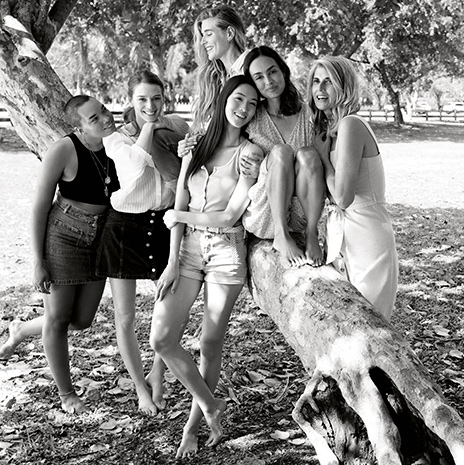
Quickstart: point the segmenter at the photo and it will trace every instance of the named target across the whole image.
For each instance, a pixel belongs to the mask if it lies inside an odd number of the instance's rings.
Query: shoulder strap
[[[349,115],[344,118],[352,117],[355,118],[361,122],[363,123],[363,124],[366,128],[374,141],[377,148],[377,152],[380,153],[379,145],[376,137],[371,127],[365,120],[365,119],[358,115],[356,115],[352,114],[354,115]]]

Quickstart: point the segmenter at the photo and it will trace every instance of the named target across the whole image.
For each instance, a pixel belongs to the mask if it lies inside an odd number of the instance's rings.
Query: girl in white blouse
[[[125,114],[125,125],[103,140],[107,154],[114,161],[121,188],[111,196],[111,207],[102,236],[97,262],[97,275],[109,277],[115,310],[115,318],[118,346],[127,369],[135,385],[139,403],[139,410],[154,415],[163,405],[159,382],[151,386],[150,377],[146,380],[134,327],[136,304],[136,279],[158,279],[168,261],[170,233],[162,221],[165,210],[173,206],[177,179],[181,163],[177,156],[177,144],[188,130],[188,125],[178,116],[162,116],[164,101],[164,85],[158,77],[149,71],[142,71],[133,75],[129,81],[129,94],[132,106]]]

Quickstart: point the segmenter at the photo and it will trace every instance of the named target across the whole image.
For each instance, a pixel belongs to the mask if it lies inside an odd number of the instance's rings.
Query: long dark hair
[[[184,186],[187,187],[187,182],[190,176],[194,174],[211,159],[219,143],[228,122],[225,113],[225,108],[229,97],[236,88],[243,84],[247,84],[251,86],[257,91],[255,83],[249,76],[242,75],[238,75],[229,79],[225,84],[223,89],[219,95],[217,102],[216,107],[209,125],[205,134],[199,141],[193,152],[192,158],[187,169]],[[241,128],[241,134],[247,138],[246,125]]]
[[[128,82],[128,96],[131,100],[136,86],[142,83],[149,84],[158,85],[161,89],[162,95],[164,99],[164,85],[161,79],[157,75],[150,71],[145,69],[143,69],[133,73]],[[132,106],[123,111],[123,119],[125,123],[130,123],[128,122],[136,123],[135,112],[134,108]]]
[[[249,70],[251,63],[260,56],[268,57],[274,60],[284,75],[285,83],[285,88],[280,98],[280,110],[282,114],[287,116],[295,114],[301,110],[302,104],[302,99],[301,95],[295,86],[291,81],[290,75],[291,73],[289,67],[275,50],[267,46],[260,46],[251,50],[247,55],[245,59],[243,69],[245,74],[251,77]]]

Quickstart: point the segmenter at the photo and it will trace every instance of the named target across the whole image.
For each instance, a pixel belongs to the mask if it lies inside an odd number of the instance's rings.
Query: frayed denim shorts
[[[48,215],[44,249],[44,264],[49,274],[52,283],[63,285],[75,285],[104,280],[104,278],[96,276],[96,260],[97,248],[106,219],[107,213],[93,214],[74,206],[59,194]]]
[[[193,279],[212,283],[233,285],[246,283],[247,274],[247,251],[245,233],[243,226],[228,228],[205,228],[187,225],[181,243],[179,261],[179,272],[181,276]]]

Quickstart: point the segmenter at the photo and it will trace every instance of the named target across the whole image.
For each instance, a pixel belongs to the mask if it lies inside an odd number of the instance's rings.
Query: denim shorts
[[[166,210],[144,212],[136,214],[119,212],[114,209],[110,209],[99,246],[97,257],[97,275],[106,277],[124,279],[158,279],[168,263],[170,243],[170,231],[163,222],[163,217]]]
[[[49,274],[52,283],[63,285],[75,285],[104,280],[104,278],[96,276],[96,262],[97,248],[108,212],[93,214],[74,206],[59,194],[48,215],[44,247],[44,264]]]
[[[187,226],[181,243],[179,261],[179,271],[181,276],[201,281],[220,284],[245,284],[247,276],[247,251],[244,228],[240,227],[217,229]]]

